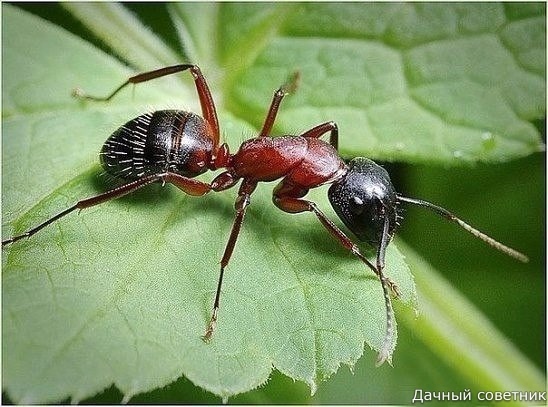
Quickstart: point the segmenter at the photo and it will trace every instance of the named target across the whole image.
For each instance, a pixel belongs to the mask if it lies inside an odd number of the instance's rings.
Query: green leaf
[[[384,334],[384,301],[378,280],[332,243],[313,216],[287,217],[271,205],[269,188],[262,187],[256,194],[224,285],[220,321],[213,342],[206,345],[201,339],[210,312],[218,274],[218,263],[233,216],[231,193],[196,199],[157,185],[132,197],[90,209],[59,222],[27,241],[14,245],[6,252],[3,281],[4,313],[5,385],[14,401],[24,403],[49,402],[68,397],[77,402],[114,383],[127,397],[168,384],[182,374],[204,388],[225,397],[249,390],[266,381],[273,367],[316,388],[316,382],[333,374],[341,363],[353,364],[362,355],[364,342],[378,350]],[[13,101],[11,113],[5,117],[5,193],[4,210],[15,231],[24,230],[80,198],[98,193],[103,185],[96,179],[100,171],[92,160],[111,122],[123,123],[119,116],[135,116],[136,104],[129,102],[127,92],[110,105],[80,103],[70,99],[70,90],[76,82],[98,74],[87,67],[103,66],[101,73],[115,82],[128,75],[123,68],[88,46],[56,28],[6,6],[6,29],[13,41],[5,50],[6,72],[14,86],[3,95],[6,101]],[[406,302],[412,297],[413,282],[395,247],[387,255],[390,265],[386,272],[399,284]],[[16,64],[11,63],[22,45],[28,49],[34,71],[21,77]],[[51,104],[20,98],[20,91],[33,85],[50,96]],[[49,44],[61,44],[70,54],[63,60]],[[321,206],[326,207],[325,191],[316,191],[312,196]],[[223,123],[240,130],[243,126],[223,113]],[[38,28],[42,42],[33,46],[31,39]],[[73,76],[65,79],[61,74],[64,65],[69,66]],[[90,92],[104,87],[90,79]],[[157,91],[147,99],[156,100],[167,95]],[[39,178],[45,181],[29,189]],[[47,75],[58,79],[50,83]],[[356,306],[364,311],[356,315]]]
[[[249,68],[242,72],[231,94],[231,109],[243,115],[252,112],[255,125],[261,122],[266,99],[258,100],[272,87],[264,78],[276,77],[281,84],[289,68],[302,72],[302,87],[284,108],[284,119],[280,121],[280,130],[288,132],[301,131],[300,124],[336,119],[341,130],[341,151],[348,156],[364,154],[387,160],[406,160],[414,162],[440,162],[454,164],[459,161],[503,161],[544,149],[536,129],[528,121],[544,117],[545,108],[545,50],[543,9],[525,20],[506,18],[502,4],[407,4],[347,5],[310,3],[294,11],[277,37],[272,39]],[[510,41],[518,32],[523,41]],[[528,57],[521,56],[524,41]],[[229,18],[236,19],[237,10]]]
[[[336,246],[312,215],[292,216],[278,212],[270,202],[271,186],[263,184],[256,193],[225,279],[218,330],[211,344],[200,341],[209,317],[218,275],[218,265],[233,217],[234,191],[196,199],[156,184],[129,197],[73,214],[3,252],[3,386],[15,403],[57,402],[68,397],[77,402],[115,384],[127,400],[136,394],[164,386],[183,375],[196,384],[224,398],[255,388],[266,381],[273,368],[316,389],[317,382],[336,372],[341,363],[354,365],[363,352],[364,342],[378,350],[384,330],[384,307],[379,282],[346,252]],[[473,8],[450,6],[440,15],[440,7],[416,5],[314,5],[286,4],[242,5],[228,4],[169,5],[169,10],[188,55],[204,69],[213,90],[225,135],[233,150],[260,125],[274,89],[298,68],[303,79],[297,93],[285,101],[277,126],[278,131],[300,132],[322,121],[334,119],[340,124],[342,153],[385,158],[454,163],[456,159],[497,161],[525,155],[542,148],[538,134],[530,122],[544,113],[543,48],[535,43],[542,9],[524,16],[501,12],[501,5],[476,9],[497,17],[489,27]],[[122,6],[102,3],[98,5],[64,5],[112,50],[135,67],[131,70],[81,39],[10,6],[3,6],[4,45],[3,54],[3,195],[4,237],[28,229],[83,197],[101,193],[107,186],[94,159],[105,137],[124,122],[146,110],[177,106],[199,112],[193,84],[188,77],[166,78],[122,93],[110,104],[77,103],[69,94],[78,85],[95,94],[106,94],[133,73],[182,60],[170,50]],[[399,284],[405,303],[414,298],[413,280],[399,250],[392,244],[387,255],[387,273]],[[493,66],[469,50],[489,45],[500,32],[506,32],[506,40],[481,56],[506,66]],[[509,40],[518,31],[527,44],[528,64],[517,64],[512,58],[523,49]],[[467,58],[467,64],[447,64],[446,44]],[[309,194],[332,217],[323,189]],[[467,104],[484,91],[491,106]],[[468,16],[448,30],[445,19]],[[403,16],[410,28],[399,29],[397,22]],[[413,22],[431,20],[433,27]]]

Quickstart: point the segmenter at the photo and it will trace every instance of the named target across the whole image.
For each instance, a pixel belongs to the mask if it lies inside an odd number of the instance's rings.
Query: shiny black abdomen
[[[151,113],[144,114],[126,123],[112,134],[103,145],[100,155],[101,164],[106,172],[115,177],[127,180],[135,180],[150,175],[168,172],[174,172],[187,177],[194,177],[206,171],[211,155],[213,144],[211,140],[207,135],[207,125],[201,117],[193,113],[176,110],[162,110]]]

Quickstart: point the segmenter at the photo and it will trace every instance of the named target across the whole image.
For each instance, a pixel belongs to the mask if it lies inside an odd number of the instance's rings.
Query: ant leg
[[[236,215],[232,227],[229,239],[226,246],[221,262],[221,267],[211,319],[202,338],[206,342],[210,340],[215,329],[218,313],[222,282],[225,268],[230,260],[232,254],[242,225],[246,210],[250,202],[250,196],[257,184],[257,182],[249,182],[244,180],[240,187],[235,205]]]
[[[316,126],[313,128],[301,134],[300,136],[303,137],[319,138],[326,133],[330,131],[330,138],[329,142],[338,152],[338,127],[336,123],[331,121]]]
[[[74,96],[89,100],[106,102],[113,98],[117,93],[130,84],[135,84],[166,76],[180,72],[194,67],[194,65],[175,65],[154,70],[132,76],[113,91],[108,96],[100,97],[89,95],[78,89],[74,91]]]
[[[330,233],[334,237],[342,244],[344,248],[348,250],[357,257],[381,279],[384,278],[388,284],[395,297],[400,297],[398,286],[388,278],[382,276],[382,267],[380,269],[371,263],[361,252],[358,246],[335,224],[319,209],[315,203],[307,200],[285,196],[275,195],[273,201],[277,207],[285,212],[292,213],[313,212],[322,224]]]
[[[269,109],[261,130],[258,137],[268,137],[272,129],[273,124],[277,115],[281,101],[288,93],[281,87],[275,92]]]
[[[165,182],[172,184],[187,194],[193,196],[202,196],[209,192],[212,188],[209,184],[196,180],[171,172],[167,172],[159,175],[159,179]]]
[[[218,192],[223,191],[232,187],[240,180],[231,173],[229,171],[225,171],[217,176],[211,181],[210,186],[212,190]]]
[[[397,298],[400,296],[396,285],[388,278],[383,275],[382,268],[373,266],[362,254],[357,246],[347,237],[345,233],[336,226],[313,202],[298,198],[276,195],[275,189],[274,203],[282,210],[288,213],[313,212],[322,224],[344,247],[361,260],[372,270],[377,274],[380,280],[385,303],[387,322],[385,334],[379,350],[376,364],[379,366],[390,359],[394,344],[394,333],[395,319],[389,292],[389,288]],[[377,254],[377,264],[379,262]]]
[[[275,91],[272,101],[267,114],[261,130],[258,137],[265,137],[269,136],[276,118],[282,99],[288,94],[295,91],[300,75],[297,70],[292,76],[290,80],[286,83],[282,85],[279,89]]]
[[[210,90],[204,77],[199,67],[191,64],[180,64],[166,67],[132,76],[127,81],[122,84],[106,97],[98,97],[86,94],[82,91],[78,89],[73,92],[74,96],[85,99],[96,101],[108,101],[129,84],[136,84],[188,70],[192,73],[202,109],[202,115],[210,128],[210,136],[216,149],[219,143],[220,135],[218,120],[215,105]]]
[[[94,206],[104,202],[124,196],[154,182],[161,180],[171,183],[191,195],[202,195],[208,192],[210,188],[208,185],[173,173],[167,173],[163,174],[156,174],[147,176],[120,186],[106,192],[87,199],[80,200],[74,205],[68,208],[35,227],[22,234],[18,235],[6,240],[2,241],[2,246],[15,242],[23,238],[32,236],[39,231],[54,222],[77,209],[82,209]]]
[[[383,270],[385,265],[385,255],[386,249],[390,240],[390,236],[389,232],[390,228],[390,220],[388,216],[386,216],[386,207],[382,200],[378,199],[376,200],[380,206],[380,212],[382,215],[384,220],[383,225],[383,229],[380,242],[377,248],[376,265],[379,270]]]
[[[19,240],[25,237],[30,237],[45,227],[68,214],[77,209],[82,209],[96,205],[114,198],[120,197],[136,190],[157,180],[157,176],[148,176],[121,186],[96,196],[79,201],[74,205],[24,233],[13,237],[9,239],[2,241],[2,246]]]

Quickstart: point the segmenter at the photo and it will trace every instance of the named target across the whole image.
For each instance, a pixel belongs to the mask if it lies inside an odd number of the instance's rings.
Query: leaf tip
[[[382,366],[387,361],[389,365],[392,366],[392,358],[390,353],[383,349],[378,354],[375,366],[378,367]]]
[[[378,353],[377,358],[375,365],[376,367],[380,367],[382,365],[386,362],[392,367],[392,354],[395,348],[395,342],[391,337],[390,340],[384,341]]]
[[[310,389],[311,395],[312,397],[315,394],[318,388],[318,386],[316,382],[316,380],[312,379],[314,380],[309,381],[308,384]]]
[[[125,405],[126,404],[130,401],[133,396],[133,394],[132,392],[129,392],[125,393],[121,401],[121,404]]]

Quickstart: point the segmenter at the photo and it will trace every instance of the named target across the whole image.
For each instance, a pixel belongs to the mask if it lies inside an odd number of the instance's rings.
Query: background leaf
[[[241,73],[241,77],[231,94],[238,105],[230,108],[243,113],[253,109],[256,124],[260,123],[263,103],[258,103],[256,98],[268,91],[268,84],[259,79],[278,75],[282,81],[288,65],[300,70],[304,79],[300,92],[289,102],[282,130],[292,132],[300,121],[320,122],[336,117],[342,133],[342,152],[351,155],[365,154],[389,160],[402,159],[417,162],[498,161],[524,155],[539,148],[537,130],[527,121],[543,117],[545,96],[543,55],[545,47],[542,7],[536,11],[542,14],[514,21],[501,4],[476,5],[466,4],[449,6],[441,4],[399,5],[341,5],[329,4],[307,4],[294,12],[281,31],[258,56],[253,65]],[[527,32],[527,47],[534,61],[526,66],[516,61],[515,44],[507,45],[518,27]],[[237,8],[230,17],[235,18]]]
[[[251,389],[269,377],[271,366],[314,387],[316,381],[333,373],[341,362],[353,365],[362,352],[364,339],[377,347],[382,333],[382,304],[374,278],[364,278],[355,261],[334,245],[312,218],[287,216],[271,208],[268,186],[258,191],[235,255],[223,293],[222,323],[213,346],[205,349],[199,338],[209,315],[219,260],[231,221],[233,194],[227,193],[196,200],[165,188],[153,188],[75,216],[43,232],[3,257],[4,389],[17,402],[50,401],[70,397],[76,402],[114,383],[128,399],[134,394],[165,385],[183,374],[195,383],[223,397]],[[544,65],[543,8],[516,9],[509,6],[361,5],[269,5],[195,4],[169,6],[168,10],[188,54],[204,68],[218,102],[224,132],[233,149],[260,125],[273,90],[296,68],[304,78],[298,92],[285,102],[277,130],[297,133],[321,121],[335,118],[341,127],[343,154],[456,164],[460,159],[494,161],[525,155],[543,147],[530,120],[544,117]],[[101,5],[88,10],[76,4],[67,6],[97,36],[117,20],[90,18],[96,14],[120,16],[132,34],[120,33],[115,41],[101,37],[108,48],[135,67],[130,70],[81,40],[27,17],[9,7],[4,7],[4,72],[10,79],[4,88],[3,201],[4,224],[22,230],[80,198],[105,189],[93,160],[106,135],[150,104],[155,108],[170,105],[198,111],[191,81],[177,78],[138,87],[133,98],[126,92],[109,105],[79,104],[69,97],[70,89],[78,85],[93,93],[106,93],[136,70],[150,69],[147,61],[165,61],[141,45],[159,41],[121,6]],[[372,354],[359,367],[359,387],[368,390],[356,400],[408,402],[414,394],[411,388],[391,396],[380,390],[406,369],[372,371]],[[389,258],[390,271],[411,296],[411,280],[394,245]],[[140,400],[180,400],[188,396],[188,382],[181,379],[164,392]],[[319,390],[316,401],[350,400],[347,376],[333,380],[345,380],[345,392]],[[400,363],[440,369],[427,349],[421,351],[427,361],[405,358],[405,344]],[[266,389],[235,400],[275,402],[279,399]],[[449,363],[442,387],[458,377]],[[308,399],[305,389],[296,387],[292,402]],[[278,375],[268,387],[291,386]],[[311,196],[327,209],[324,190]],[[432,386],[432,381],[410,381],[409,387]],[[446,61],[455,54],[467,58],[460,65]],[[418,341],[404,329],[404,340]],[[403,319],[412,331],[415,322]],[[480,380],[476,386],[494,383]]]

